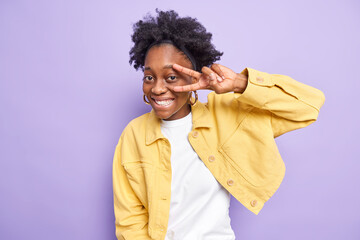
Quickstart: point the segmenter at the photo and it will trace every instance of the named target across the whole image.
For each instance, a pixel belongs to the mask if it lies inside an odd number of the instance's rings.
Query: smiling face
[[[189,92],[175,92],[171,89],[175,86],[187,85],[192,83],[192,78],[173,69],[172,64],[176,63],[182,66],[192,69],[192,64],[177,48],[170,44],[163,44],[159,45],[155,45],[149,50],[145,59],[144,69],[143,90],[144,93],[148,99],[154,111],[159,118],[166,120],[175,120],[186,116],[190,112],[189,97]]]

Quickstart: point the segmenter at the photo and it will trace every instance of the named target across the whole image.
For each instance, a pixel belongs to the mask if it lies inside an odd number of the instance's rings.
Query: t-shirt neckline
[[[168,120],[168,121],[161,119],[161,127],[169,128],[170,127],[176,127],[184,125],[191,123],[192,123],[192,114],[190,111],[189,114],[182,118],[174,120]]]

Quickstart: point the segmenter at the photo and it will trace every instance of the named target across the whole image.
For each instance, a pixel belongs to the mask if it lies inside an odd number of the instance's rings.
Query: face
[[[150,103],[154,111],[159,118],[166,120],[172,120],[179,119],[186,116],[190,112],[189,97],[190,92],[175,92],[172,90],[174,86],[186,85],[192,83],[192,78],[184,74],[177,72],[171,66],[176,63],[185,67],[192,69],[192,64],[177,48],[170,44],[154,45],[149,51],[145,59],[143,85],[143,91]]]

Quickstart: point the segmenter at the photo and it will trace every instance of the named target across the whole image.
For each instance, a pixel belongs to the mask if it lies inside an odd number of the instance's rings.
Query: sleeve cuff
[[[265,89],[275,85],[269,73],[261,72],[251,68],[245,68],[241,73],[248,76],[248,83],[246,88],[243,93],[235,93],[235,98],[242,102],[252,105],[258,108],[262,108],[265,104],[268,98],[268,91]]]

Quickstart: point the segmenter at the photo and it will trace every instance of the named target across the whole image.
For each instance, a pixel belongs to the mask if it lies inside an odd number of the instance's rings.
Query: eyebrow
[[[170,65],[166,65],[162,68],[165,69],[170,69],[168,68],[172,69],[173,65],[169,64]]]
[[[166,65],[162,68],[165,69],[172,69],[173,67],[173,65],[171,64],[167,64],[169,65]],[[151,68],[149,67],[145,67],[144,70],[151,70]]]

